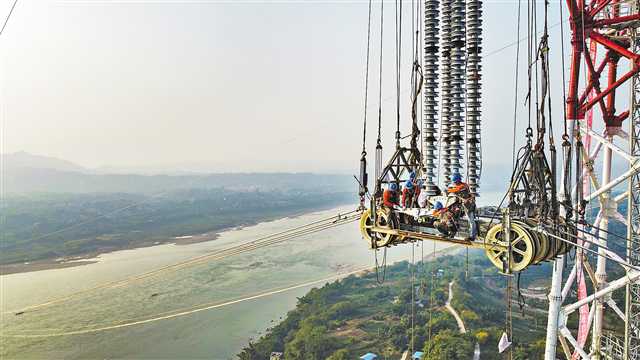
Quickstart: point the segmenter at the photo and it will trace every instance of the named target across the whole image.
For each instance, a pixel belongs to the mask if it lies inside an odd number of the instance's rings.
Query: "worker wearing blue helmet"
[[[453,213],[447,208],[439,201],[436,201],[433,208],[429,214],[436,220],[433,223],[433,227],[435,228],[447,237],[452,237],[456,232],[455,219],[454,221]]]
[[[413,204],[415,198],[416,200],[419,190],[414,184],[412,179],[406,181],[402,192],[402,206],[406,208],[409,207],[413,207]]]
[[[398,198],[398,185],[395,183],[390,183],[387,189],[384,190],[383,195],[383,203],[386,207],[393,208],[393,207],[398,205],[399,203]]]
[[[447,193],[455,196],[461,201],[469,223],[469,240],[474,241],[477,235],[476,209],[475,197],[471,191],[468,184],[464,183],[460,174],[456,172],[452,176],[452,185],[447,189]]]

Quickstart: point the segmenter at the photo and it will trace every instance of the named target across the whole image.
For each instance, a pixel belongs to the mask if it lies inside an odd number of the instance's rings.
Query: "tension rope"
[[[383,45],[384,31],[384,1],[380,1],[380,37],[379,70],[378,77],[379,75],[378,109],[378,124],[377,139],[375,153],[375,171],[376,183],[382,171],[382,145],[381,141],[382,113],[382,102],[383,74],[383,57],[384,49]],[[379,191],[376,185],[376,191]]]
[[[79,290],[63,296],[49,300],[39,304],[31,305],[17,310],[2,312],[7,313],[30,311],[50,306],[68,301],[81,295],[85,295],[100,290],[110,288],[120,287],[149,278],[155,277],[166,272],[171,272],[207,262],[215,260],[219,260],[283,242],[329,229],[354,222],[358,220],[360,216],[360,211],[355,210],[346,213],[333,216],[262,237],[236,245],[182,261],[119,280],[107,282],[87,289]]]

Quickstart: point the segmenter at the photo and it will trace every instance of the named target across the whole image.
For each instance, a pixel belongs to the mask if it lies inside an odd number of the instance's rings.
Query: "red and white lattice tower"
[[[566,107],[567,120],[573,144],[579,139],[583,143],[582,160],[582,176],[572,182],[582,188],[588,209],[598,209],[597,216],[586,216],[595,227],[583,227],[582,237],[578,241],[580,245],[597,252],[597,256],[586,256],[588,250],[577,249],[575,263],[565,269],[565,255],[555,259],[550,293],[545,356],[546,360],[556,360],[558,340],[561,346],[559,352],[572,359],[640,359],[640,272],[624,266],[624,276],[617,278],[607,278],[607,269],[618,265],[606,260],[616,259],[640,268],[640,164],[636,162],[640,157],[640,52],[638,1],[604,0],[566,0],[571,31],[571,55]],[[625,337],[602,331],[605,312],[625,323]],[[608,235],[609,222],[612,218],[627,224],[627,240]],[[626,258],[621,258],[608,249],[616,242],[627,249]],[[616,303],[611,296],[615,290],[626,292],[625,303]],[[625,163],[623,174],[612,179],[612,165]],[[570,329],[567,325],[570,316],[577,319],[578,328]],[[627,216],[620,215],[617,207],[623,203],[627,203]],[[566,299],[573,288],[578,300],[570,304]],[[623,109],[616,109],[616,102],[625,104]],[[601,229],[596,236],[597,227]]]

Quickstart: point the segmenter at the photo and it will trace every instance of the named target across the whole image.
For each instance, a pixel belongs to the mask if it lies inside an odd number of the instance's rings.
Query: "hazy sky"
[[[19,0],[5,33],[0,37],[2,121],[2,152],[25,151],[59,157],[87,166],[164,167],[218,171],[281,171],[356,172],[361,142],[367,11],[367,1],[291,1],[269,2],[193,1]],[[484,81],[483,138],[485,163],[510,165],[513,109],[515,46],[484,58]],[[484,1],[484,53],[490,53],[516,40],[516,1]],[[393,0],[385,3],[384,111],[386,154],[390,153],[395,117],[393,66]],[[556,56],[552,71],[554,110],[561,111],[559,27],[552,28],[551,47]],[[405,60],[410,61],[409,35],[411,1],[405,1]],[[371,95],[369,144],[374,144],[377,98]],[[379,2],[375,2],[372,59],[377,58]],[[377,62],[372,60],[371,94],[377,94]],[[408,97],[402,99],[403,123],[408,126],[410,110]],[[409,93],[409,62],[403,67],[403,92]],[[558,2],[551,2],[550,25],[558,22]],[[0,14],[5,15],[12,1],[0,0]],[[520,99],[522,104],[526,79],[522,71]],[[521,61],[526,62],[526,44],[522,42]],[[523,9],[522,35],[526,34],[526,14]]]

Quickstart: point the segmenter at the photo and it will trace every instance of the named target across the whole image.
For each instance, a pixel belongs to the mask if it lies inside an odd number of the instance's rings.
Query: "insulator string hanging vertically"
[[[466,134],[467,156],[468,161],[467,166],[467,176],[469,185],[472,192],[477,197],[482,164],[481,151],[481,72],[482,30],[482,0],[467,0],[466,5],[466,38],[467,60],[466,105]]]
[[[452,0],[451,5],[451,35],[449,39],[450,47],[451,78],[450,104],[449,133],[448,149],[449,151],[449,173],[461,173],[462,166],[463,146],[462,146],[464,127],[465,102],[464,98],[465,94],[464,90],[466,59],[465,42],[466,22],[465,13],[466,11],[465,0]]]
[[[424,97],[423,138],[423,156],[425,171],[425,183],[428,194],[435,195],[437,187],[436,181],[437,161],[437,122],[438,73],[439,29],[439,0],[425,0],[424,5],[424,62],[423,66],[424,80]]]
[[[440,125],[439,148],[439,169],[442,169],[445,184],[449,183],[451,179],[451,167],[450,150],[449,146],[451,137],[450,131],[451,105],[451,41],[452,21],[451,17],[452,13],[452,4],[454,0],[441,0],[441,38],[440,45],[442,58],[441,59],[441,112]]]

